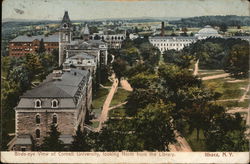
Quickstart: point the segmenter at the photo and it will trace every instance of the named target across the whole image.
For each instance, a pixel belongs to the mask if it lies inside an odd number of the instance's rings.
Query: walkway
[[[192,150],[185,138],[181,137],[179,133],[177,131],[173,132],[175,133],[175,138],[176,136],[177,143],[173,144],[170,144],[169,147],[170,152],[192,152]]]
[[[129,84],[127,80],[123,79],[122,78],[120,82],[123,89],[129,91],[133,91],[133,89],[130,84]]]
[[[113,83],[113,84],[107,97],[104,103],[103,107],[102,112],[98,119],[100,123],[99,124],[98,128],[95,130],[98,132],[100,131],[102,127],[104,122],[106,121],[108,116],[109,106],[117,89],[118,83],[118,79],[114,78]]]
[[[213,75],[200,78],[203,80],[209,80],[221,78],[227,77],[230,75],[227,73],[223,73],[225,74]]]

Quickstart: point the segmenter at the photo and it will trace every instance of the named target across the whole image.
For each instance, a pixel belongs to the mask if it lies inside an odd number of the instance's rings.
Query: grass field
[[[99,90],[93,95],[92,108],[93,109],[97,109],[102,108],[104,102],[109,92],[109,89],[103,88],[99,88]]]
[[[245,92],[243,88],[246,88],[248,84],[249,83],[247,79],[244,79],[244,81],[241,81],[233,83],[227,82],[235,79],[231,79],[221,78],[219,79],[208,80],[203,82],[207,87],[212,89],[217,92],[221,93],[223,95],[218,99],[239,99],[244,93]]]
[[[130,92],[125,90],[121,88],[118,88],[116,93],[114,95],[112,100],[110,104],[111,107],[119,104],[125,102],[127,98],[130,93]]]
[[[98,128],[100,122],[98,121],[93,121],[91,125],[90,126],[94,128]]]
[[[125,107],[124,106],[120,106],[120,107],[110,110],[108,115],[110,116],[108,117],[121,117],[126,115],[125,112]]]

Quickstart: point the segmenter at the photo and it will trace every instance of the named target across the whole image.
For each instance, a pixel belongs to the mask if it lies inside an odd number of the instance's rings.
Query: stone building
[[[59,45],[59,38],[58,34],[53,34],[55,35],[51,35],[45,36],[46,35],[29,36],[25,35],[19,36],[15,38],[9,42],[9,55],[12,56],[17,56],[15,57],[23,56],[29,53],[35,53],[38,49],[41,41],[43,38],[44,45],[47,52],[51,52],[54,49],[58,49]]]
[[[21,96],[18,104],[15,109],[16,120],[15,137],[9,144],[10,149],[15,150],[32,150],[34,145],[40,145],[45,137],[48,136],[51,124],[56,124],[61,134],[60,138],[66,146],[72,143],[72,137],[77,129],[78,125],[84,126],[85,118],[90,109],[92,101],[92,77],[89,71],[70,68],[69,70],[61,70],[55,71],[47,76],[47,78],[38,86],[26,92]]]
[[[96,58],[97,66],[99,66],[102,64],[107,64],[107,55],[108,55],[107,51],[108,47],[107,44],[99,40],[89,40],[90,36],[89,30],[87,24],[81,31],[80,36],[76,37],[73,37],[73,28],[67,11],[66,11],[62,20],[59,31],[59,66],[61,66],[66,60],[66,59],[71,57],[82,53],[86,53]]]

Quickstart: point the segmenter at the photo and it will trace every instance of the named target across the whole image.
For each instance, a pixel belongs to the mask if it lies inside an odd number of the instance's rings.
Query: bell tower
[[[71,42],[72,38],[72,26],[68,13],[68,11],[65,11],[61,24],[59,30],[59,66],[61,66],[61,65],[64,61],[66,57],[66,53],[67,45]]]

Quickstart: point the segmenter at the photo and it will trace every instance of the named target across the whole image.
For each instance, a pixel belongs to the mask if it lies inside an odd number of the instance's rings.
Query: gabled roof
[[[81,34],[84,35],[89,35],[90,34],[89,29],[87,23],[83,29],[82,27]]]
[[[55,35],[47,35],[49,36],[42,35],[32,36],[22,35],[17,37],[10,41],[11,42],[33,42],[35,40],[39,40],[39,42],[42,38],[44,42],[59,42],[59,35],[57,34],[53,34]]]

